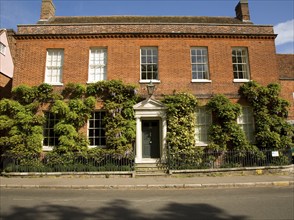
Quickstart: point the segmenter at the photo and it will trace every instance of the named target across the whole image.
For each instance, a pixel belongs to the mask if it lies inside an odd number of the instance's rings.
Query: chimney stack
[[[242,21],[245,22],[250,22],[250,17],[248,4],[248,0],[240,0],[240,1],[235,8],[236,15],[236,19],[237,18]]]
[[[41,12],[40,19],[41,20],[47,20],[54,16],[55,16],[55,7],[52,1],[53,0],[42,0]]]

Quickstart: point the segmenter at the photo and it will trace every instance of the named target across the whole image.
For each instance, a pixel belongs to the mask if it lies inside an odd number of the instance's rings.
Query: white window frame
[[[140,83],[150,83],[151,81],[155,83],[160,83],[159,77],[158,64],[158,47],[141,47],[140,50]],[[156,65],[157,69],[156,71],[151,70],[152,77],[150,78],[148,78],[148,74],[146,70],[146,77],[143,77],[143,70],[142,66],[144,65],[148,66]],[[145,56],[143,53],[144,50],[151,51],[151,55],[150,53],[149,55],[147,51]],[[146,57],[146,61],[144,63],[143,59],[145,59],[142,57]],[[153,77],[154,75],[155,73],[157,76],[158,77]],[[156,51],[156,56],[154,52],[154,51]],[[157,62],[154,62],[155,61]],[[153,67],[152,68],[153,70]]]
[[[250,81],[249,59],[248,54],[248,49],[245,47],[233,47],[232,50],[232,59],[233,75],[234,79],[233,82],[246,82]],[[234,51],[236,51],[235,53],[234,55]],[[242,73],[242,77],[241,75]]]
[[[46,63],[45,78],[45,83],[47,83],[53,85],[63,85],[62,81],[63,73],[64,52],[64,50],[62,49],[47,49]]]
[[[88,82],[86,83],[94,83],[100,81],[106,80],[107,78],[107,48],[103,47],[94,47],[89,49],[89,58],[88,77]]]
[[[50,139],[52,138],[55,139],[59,137],[59,135],[56,135],[54,131],[54,127],[59,121],[59,119],[57,119],[55,114],[48,112],[44,112],[45,119],[46,119],[45,123],[43,127],[43,136],[44,138],[42,142],[42,147],[44,151],[52,151],[54,147],[58,144],[58,140],[56,144],[52,145],[46,144],[45,146],[45,139]],[[53,133],[53,136],[50,136],[50,131],[54,132]],[[53,127],[49,126],[52,124],[53,124]],[[48,144],[49,143],[51,142],[48,140]],[[49,135],[46,135],[46,131],[47,133]],[[49,122],[52,121],[54,122]]]
[[[0,53],[4,55],[5,57],[6,51],[6,45],[1,42],[0,43]]]
[[[237,123],[241,128],[245,134],[245,135],[247,139],[250,143],[254,143],[255,139],[254,137],[255,127],[253,112],[253,108],[249,106],[242,106],[241,114],[240,115],[237,119]]]
[[[209,66],[208,61],[209,63],[208,56],[208,48],[206,47],[192,47],[190,50],[191,70],[192,82],[211,82],[211,80],[209,80]],[[204,75],[201,77],[194,77],[194,74],[198,76],[201,72]],[[198,71],[198,70],[201,66],[203,69],[202,71]]]
[[[100,123],[103,123],[103,118],[101,116],[102,112],[104,114],[104,118],[106,113],[105,111],[95,111],[91,113],[93,114],[97,113],[101,114],[100,115],[98,119],[94,118],[93,118],[91,114],[91,117],[91,118],[88,119],[87,136],[90,143],[88,147],[91,148],[99,147],[102,148],[106,148],[106,139],[105,128],[105,124],[104,127],[100,125],[99,123],[100,127],[96,127],[95,123],[96,119],[98,121],[100,121]],[[105,145],[96,145],[91,144],[90,138],[96,139],[94,138],[104,138],[105,140]],[[95,130],[104,130],[104,136],[101,135],[101,132],[100,134],[96,136],[95,133],[96,132]],[[94,130],[94,134],[93,136],[90,136],[91,134],[90,130]],[[91,121],[93,121],[93,128],[91,125]],[[99,142],[101,143],[101,139]]]
[[[196,145],[199,146],[207,146],[209,142],[209,138],[208,131],[212,123],[212,112],[206,108],[204,107],[198,107],[196,110],[196,120],[195,135]],[[204,139],[203,137],[204,135]]]

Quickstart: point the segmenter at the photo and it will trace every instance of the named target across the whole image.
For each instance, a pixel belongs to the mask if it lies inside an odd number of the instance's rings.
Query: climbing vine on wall
[[[196,150],[195,135],[195,129],[196,115],[195,113],[197,105],[197,101],[195,97],[191,94],[185,93],[177,93],[172,95],[164,97],[163,103],[166,105],[167,109],[166,113],[167,117],[167,136],[166,140],[170,150],[170,156],[174,158],[171,159],[179,159],[183,154],[187,160],[196,160],[195,155]]]
[[[259,148],[276,149],[287,149],[293,147],[294,134],[294,130],[292,126],[286,122],[286,118],[288,114],[289,103],[285,100],[279,97],[280,89],[280,84],[270,84],[267,86],[262,86],[257,83],[253,81],[247,83],[240,87],[240,94],[247,99],[250,104],[252,105],[254,113],[256,136],[256,144]]]
[[[133,106],[142,99],[136,93],[136,87],[132,85],[125,85],[120,81],[102,81],[88,86],[87,90],[87,94],[96,96],[104,101],[104,108],[106,112],[105,124],[106,126],[106,137],[107,147],[111,149],[116,149],[122,152],[131,152],[135,139],[136,134],[135,127],[136,129],[135,122]]]
[[[2,99],[0,102],[0,140],[1,154],[5,153],[23,153],[34,154],[42,152],[43,128],[45,120],[44,115],[41,110],[42,105],[50,105],[45,111],[55,114],[59,121],[54,127],[54,132],[59,135],[59,144],[52,149],[57,153],[87,152],[88,141],[85,135],[79,131],[84,126],[94,110],[96,101],[104,101],[103,109],[107,114],[104,120],[106,129],[107,143],[107,148],[117,150],[121,152],[131,151],[133,143],[135,139],[135,124],[133,106],[140,99],[135,90],[135,86],[129,85],[125,85],[120,81],[113,81],[103,81],[88,85],[76,84],[71,83],[66,85],[61,94],[53,91],[53,87],[47,84],[43,84],[33,87],[22,85],[14,89],[12,99]]]
[[[241,128],[237,123],[237,118],[241,113],[241,105],[232,103],[228,98],[223,95],[216,95],[208,102],[207,106],[211,111],[213,115],[213,124],[210,129],[210,133],[209,135],[211,143],[209,144],[209,148],[220,150],[238,150],[236,151],[248,150],[250,147],[250,145],[246,139],[245,135]]]
[[[53,88],[45,83],[38,86],[32,87],[23,85],[16,88],[12,91],[12,99],[4,99],[0,100],[0,153],[3,154],[4,152],[9,153],[34,154],[41,152],[42,148],[44,117],[38,113],[39,107],[47,102],[60,99],[60,95],[52,93]]]
[[[47,84],[31,87],[23,85],[14,89],[12,99],[0,99],[0,143],[1,155],[5,152],[10,153],[35,154],[42,152],[43,126],[45,119],[41,110],[44,105],[49,105],[48,111],[58,116],[59,122],[55,125],[54,130],[59,136],[59,145],[54,148],[54,152],[58,153],[87,152],[88,141],[85,135],[80,133],[80,129],[84,126],[94,110],[97,101],[103,103],[102,110],[106,111],[105,123],[107,142],[107,148],[126,155],[132,151],[136,133],[133,106],[143,99],[136,92],[135,86],[126,85],[119,81],[102,81],[90,85],[72,84],[67,84],[61,93],[54,92],[53,87]],[[247,99],[254,109],[256,136],[256,145],[260,148],[281,149],[293,147],[293,127],[286,123],[288,103],[279,97],[280,86],[276,84],[271,84],[266,87],[261,86],[254,82],[250,82],[243,85],[240,89],[240,94]],[[195,129],[197,100],[192,94],[178,93],[164,97],[163,102],[167,108],[167,142],[170,149],[170,155],[177,157],[184,155],[187,160],[195,161],[201,158],[203,148],[196,147],[195,140]],[[208,106],[213,114],[213,124],[210,131],[210,141],[209,148],[220,150],[256,150],[256,148],[248,143],[243,132],[236,122],[241,109],[240,105],[231,103],[229,99],[222,95],[216,95],[209,101]]]

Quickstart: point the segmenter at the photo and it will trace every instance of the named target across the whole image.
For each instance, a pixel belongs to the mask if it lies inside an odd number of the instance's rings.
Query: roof
[[[165,23],[172,23],[176,24],[181,23],[185,24],[190,23],[198,23],[209,24],[207,23],[216,24],[253,24],[250,22],[243,22],[237,18],[229,17],[217,17],[195,16],[55,16],[47,20],[40,20],[37,24],[89,24],[100,23],[109,24],[113,23],[118,24],[132,23],[136,24],[143,23],[152,23],[156,24]]]
[[[293,79],[294,81],[294,54],[277,54],[278,67],[280,78],[281,79]]]

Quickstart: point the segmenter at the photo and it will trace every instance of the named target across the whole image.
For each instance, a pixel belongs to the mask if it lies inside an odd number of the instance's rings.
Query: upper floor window
[[[208,62],[208,55],[207,48],[203,47],[196,47],[191,49],[191,56],[192,74],[192,81],[196,81],[195,82],[199,81],[208,80],[209,79]]]
[[[211,126],[212,122],[212,116],[211,111],[208,110],[204,107],[200,107],[202,108],[197,108],[196,113],[196,145],[203,145],[203,146],[207,145],[209,141],[208,134],[209,127]]]
[[[45,122],[43,130],[43,137],[44,135],[43,144],[43,149],[46,150],[52,150],[53,147],[59,144],[59,135],[57,135],[54,131],[54,127],[59,121],[59,120],[55,114],[49,112],[45,112]]]
[[[107,49],[105,48],[91,48],[90,51],[89,67],[88,78],[88,82],[95,82],[99,81],[106,80],[107,68]]]
[[[63,63],[64,53],[63,49],[48,49],[47,52],[46,64],[45,81],[46,83],[56,85],[62,84],[62,77]]]
[[[234,81],[238,82],[239,81],[245,81],[250,79],[249,74],[249,70],[248,53],[247,48],[233,48],[232,51],[232,60],[234,77]]]
[[[247,106],[243,106],[242,109],[241,115],[237,118],[237,122],[244,132],[248,141],[252,143],[254,142],[254,123],[253,110],[251,107]]]
[[[4,55],[5,55],[6,50],[6,46],[1,42],[0,43],[0,53]]]
[[[154,81],[158,81],[158,49],[155,47],[143,47],[145,48],[141,48],[141,81],[146,82]]]
[[[88,138],[90,143],[90,147],[101,146],[103,147],[106,146],[105,126],[105,125],[103,121],[105,116],[105,112],[103,111],[96,111],[91,114],[91,118],[89,119],[88,130]]]

